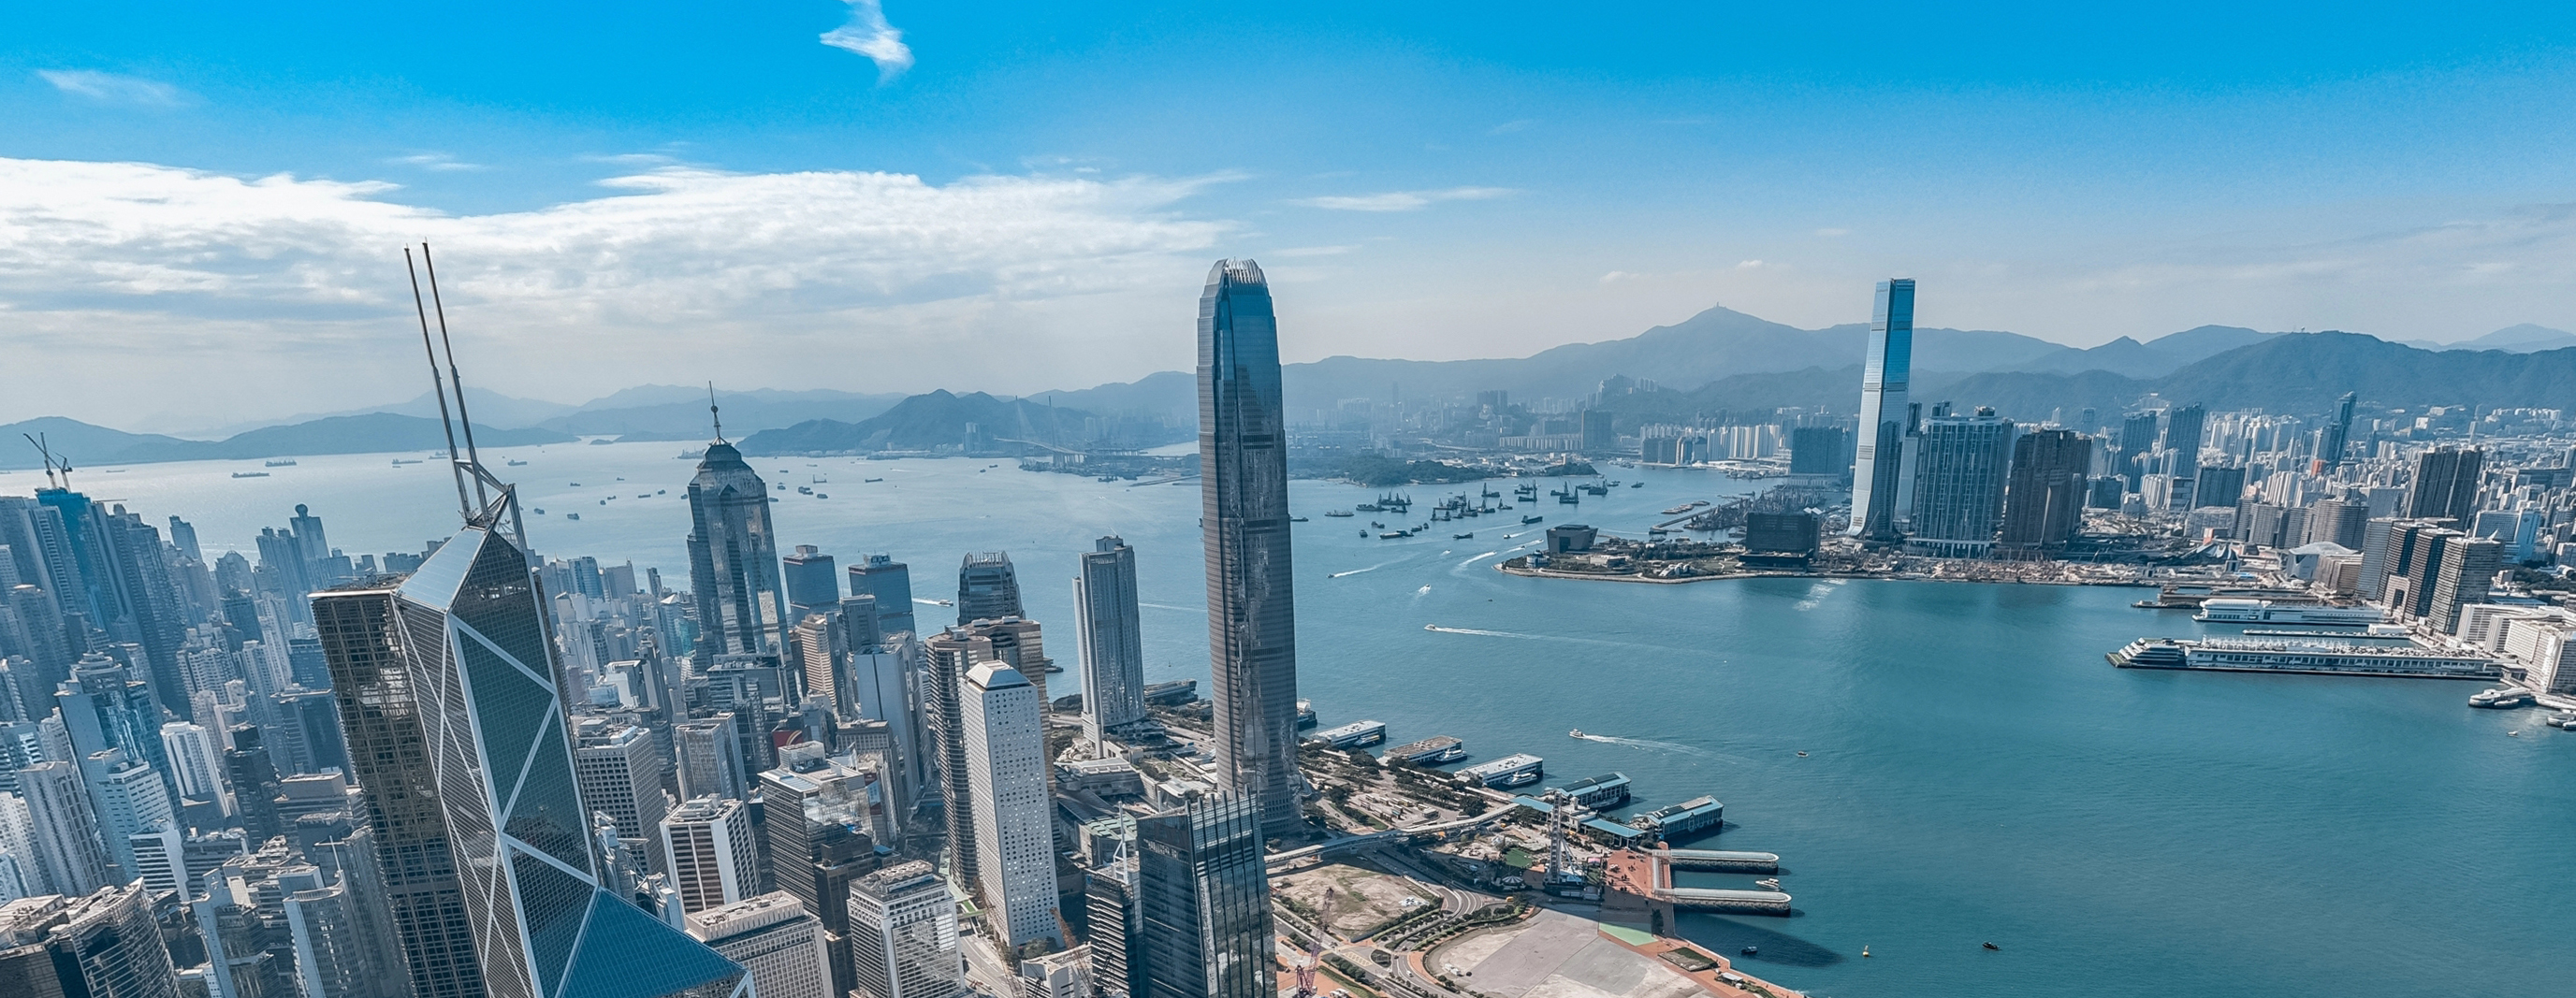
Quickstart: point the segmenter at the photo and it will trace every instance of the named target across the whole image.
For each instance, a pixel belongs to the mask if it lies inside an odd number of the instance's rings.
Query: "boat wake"
[[[1589,645],[1658,651],[1674,651],[1678,650],[1652,645],[1570,636],[1535,634],[1472,628],[1452,627],[1426,623],[1424,630],[1439,633],[1527,640],[1571,643]]]
[[[1580,740],[1631,747],[1635,749],[1673,752],[1740,764],[1745,760],[1703,748],[1677,743],[1647,739],[1639,739],[1583,733],[1572,736]]]
[[[1798,611],[1808,611],[1817,608],[1825,598],[1835,591],[1835,587],[1819,582],[1811,585],[1804,599],[1795,604],[1793,608]]]
[[[1492,557],[1501,552],[1497,551],[1489,551],[1484,553],[1471,557],[1459,563],[1460,568],[1472,565],[1481,560]]]
[[[1206,613],[1206,609],[1202,607],[1195,607],[1139,602],[1137,606],[1201,614]]]
[[[1330,574],[1327,578],[1339,578],[1371,571],[1386,567],[1396,562],[1389,561],[1358,569],[1349,570]]]

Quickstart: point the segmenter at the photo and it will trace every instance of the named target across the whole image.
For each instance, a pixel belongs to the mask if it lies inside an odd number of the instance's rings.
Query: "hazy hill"
[[[309,455],[444,450],[447,440],[438,420],[389,413],[330,417],[240,433],[220,441],[185,440],[169,436],[130,434],[59,417],[48,417],[0,427],[13,440],[19,432],[44,432],[49,446],[77,468],[168,461],[262,458]],[[571,435],[540,429],[515,429],[477,425],[475,436],[479,447],[500,447],[570,441]],[[41,468],[36,449],[21,442],[18,448],[0,447],[0,468]]]
[[[585,436],[614,436],[623,441],[650,440],[705,440],[711,433],[707,398],[702,388],[687,397],[658,402],[648,401],[656,395],[670,395],[651,389],[668,386],[648,386],[644,389],[628,389],[537,424],[542,428]],[[883,412],[905,398],[899,394],[859,394],[827,390],[792,392],[766,389],[743,392],[718,392],[717,400],[728,436],[739,437],[816,420],[860,421]],[[620,397],[640,402],[630,406],[603,405]]]
[[[856,423],[827,419],[811,420],[791,427],[760,431],[738,443],[743,453],[756,456],[867,451],[886,449],[923,449],[964,443],[966,424],[975,423],[989,437],[1043,442],[1080,440],[1091,412],[1023,398],[1006,402],[981,392],[961,395],[942,390],[905,399],[883,413]]]

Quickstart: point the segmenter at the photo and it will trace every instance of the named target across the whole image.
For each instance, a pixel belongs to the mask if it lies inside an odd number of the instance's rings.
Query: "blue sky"
[[[1573,6],[871,4],[805,0],[764,4],[454,5],[435,10],[340,4],[13,4],[0,47],[0,331],[19,357],[159,388],[156,412],[105,399],[85,372],[0,400],[0,420],[47,412],[171,427],[382,401],[405,362],[398,248],[407,238],[442,243],[466,337],[495,361],[494,388],[569,402],[644,381],[888,390],[1065,388],[1186,366],[1192,298],[1211,258],[1253,255],[1273,274],[1292,360],[1342,353],[1429,358],[1510,355],[1679,320],[1713,303],[1808,327],[1863,318],[1876,277],[1919,277],[1926,323],[2012,330],[2081,345],[2214,323],[2456,340],[2522,321],[2569,328],[2576,242],[2576,10],[2565,6],[2187,4],[2091,11],[2038,3],[1949,10],[1926,4]]]

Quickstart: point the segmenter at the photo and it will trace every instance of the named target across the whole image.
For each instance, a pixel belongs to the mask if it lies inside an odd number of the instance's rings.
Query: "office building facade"
[[[928,863],[913,861],[880,870],[852,884],[848,898],[848,920],[856,986],[851,993],[862,998],[963,998],[971,992],[965,977],[956,904],[946,884]]]
[[[2081,527],[2092,440],[2071,430],[2039,430],[2020,436],[2013,442],[1999,545],[2020,552],[2058,550],[2073,541]]]
[[[719,439],[709,445],[687,490],[694,528],[687,540],[698,619],[699,639],[696,653],[702,665],[726,654],[781,655],[785,629],[791,625],[781,579],[780,562],[765,483],[743,460],[736,447]]]
[[[1912,279],[1894,279],[1878,283],[1863,365],[1863,382],[1853,469],[1851,532],[1875,541],[1897,540],[1895,515],[1907,483],[1901,480],[1904,441],[1912,430],[1910,398],[1910,359],[1915,283]]]
[[[1219,785],[1253,800],[1268,834],[1286,834],[1302,825],[1299,797],[1303,782],[1296,770],[1296,661],[1293,577],[1287,497],[1286,441],[1276,320],[1266,279],[1255,262],[1222,260],[1212,268],[1201,300],[1198,327],[1199,440],[1215,749]]]
[[[964,556],[959,570],[956,602],[957,624],[964,625],[979,620],[995,620],[1023,615],[1023,605],[1014,567],[1007,552],[973,552]]]
[[[1038,693],[1018,671],[996,660],[976,664],[966,675],[961,707],[981,899],[1000,938],[1012,947],[1040,939],[1063,943],[1058,929],[1054,847],[1047,784],[1048,763]]]
[[[1277,988],[1272,955],[1274,934],[1262,832],[1250,800],[1222,795],[1205,798],[1180,811],[1138,819],[1137,882],[1140,930],[1126,947],[1130,991],[1138,998],[1272,998]]]
[[[2015,433],[2014,423],[1996,417],[1991,409],[1981,408],[1973,416],[1948,416],[1926,420],[1921,429],[1914,488],[1915,498],[1909,549],[1944,557],[1982,557],[1991,552],[2002,512]]]
[[[827,959],[827,942],[820,922],[792,894],[772,892],[686,916],[686,932],[713,950],[745,968],[757,998],[841,998],[842,993],[834,990]]]
[[[1144,719],[1146,715],[1143,699],[1143,654],[1134,550],[1113,535],[1097,539],[1094,551],[1080,555],[1080,574],[1074,579],[1078,646],[1083,671],[1084,723],[1086,734],[1096,746],[1103,744],[1104,732]]]
[[[709,795],[690,800],[663,818],[660,833],[671,884],[678,893],[684,912],[694,913],[730,904],[760,893],[761,873],[751,811],[743,801]]]

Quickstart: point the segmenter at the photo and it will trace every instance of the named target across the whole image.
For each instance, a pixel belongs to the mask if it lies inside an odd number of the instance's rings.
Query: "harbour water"
[[[1726,803],[1727,830],[1697,845],[1780,852],[1796,918],[1683,916],[1682,932],[1727,954],[1758,945],[1747,970],[1820,996],[2460,995],[2556,993],[2576,959],[2576,897],[2563,886],[2576,843],[2576,735],[2539,727],[2537,713],[2468,710],[2470,683],[2114,670],[2102,655],[2139,635],[2199,635],[2184,614],[2131,610],[2132,589],[1773,579],[1661,586],[1505,577],[1490,567],[1544,529],[1516,523],[1526,513],[1640,535],[1663,507],[1757,488],[1705,472],[1604,468],[1648,487],[1444,525],[1407,541],[1358,536],[1369,521],[1420,523],[1440,487],[1414,486],[1415,512],[1325,519],[1375,492],[1327,482],[1295,482],[1301,691],[1331,724],[1384,720],[1390,743],[1454,734],[1478,762],[1522,751],[1545,756],[1551,784],[1616,770],[1635,779],[1636,810],[1712,793]],[[1119,532],[1138,550],[1150,680],[1205,676],[1197,483],[1143,486],[1016,470],[1011,462],[762,458],[752,465],[776,484],[781,537],[842,556],[883,549],[912,564],[917,596],[947,598],[964,552],[1009,550],[1032,617],[1069,624],[1075,555],[1100,533]],[[377,455],[306,458],[263,479],[228,478],[256,462],[208,462],[80,472],[82,491],[123,501],[156,522],[175,512],[193,521],[208,552],[239,547],[307,502],[344,551],[414,550],[454,525],[453,490],[437,461],[398,467]],[[490,457],[546,514],[528,525],[540,552],[662,568],[666,584],[686,586],[684,485],[694,465],[661,444],[516,448]],[[1682,874],[1683,885],[1750,887],[1750,875]],[[37,474],[0,475],[0,491],[24,493]]]

